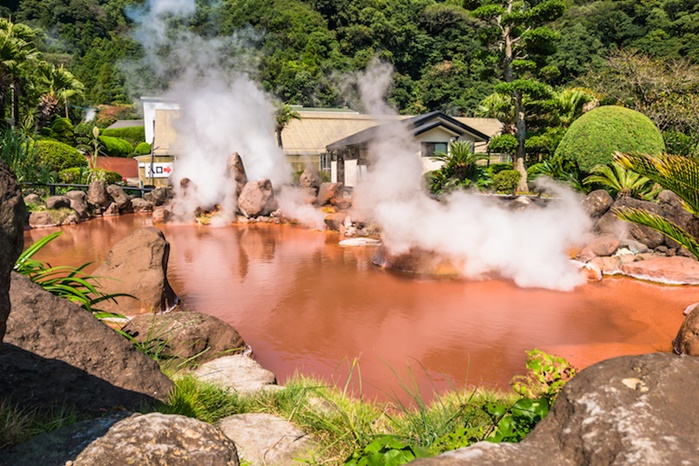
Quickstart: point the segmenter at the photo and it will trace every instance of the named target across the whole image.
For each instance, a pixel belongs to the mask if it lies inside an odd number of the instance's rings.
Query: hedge
[[[149,143],[145,142],[141,142],[135,147],[134,152],[139,155],[146,155],[150,154],[151,150],[151,146]]]
[[[135,143],[141,142],[145,141],[145,130],[144,126],[134,126],[130,127],[119,128],[109,129],[104,129],[100,131],[103,136],[116,137],[129,140]]]
[[[67,168],[86,166],[89,164],[84,156],[76,149],[66,144],[53,140],[46,139],[37,141],[37,148],[41,162],[52,171],[59,172]]]
[[[102,135],[99,138],[103,146],[102,151],[104,155],[116,157],[127,157],[134,152],[134,148],[126,139]]]
[[[588,173],[597,165],[611,163],[615,150],[624,153],[637,152],[653,155],[658,155],[664,151],[664,141],[661,133],[649,118],[639,112],[618,106],[602,106],[588,112],[573,122],[561,141],[554,155],[575,161],[581,170]]]

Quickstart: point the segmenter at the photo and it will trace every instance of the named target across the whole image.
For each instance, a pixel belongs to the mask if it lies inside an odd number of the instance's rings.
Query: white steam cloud
[[[173,123],[178,137],[172,147],[176,160],[172,179],[178,202],[175,214],[180,220],[191,221],[197,208],[209,209],[219,204],[226,219],[233,220],[235,212],[235,181],[226,174],[226,161],[233,152],[240,153],[249,180],[270,179],[278,195],[281,187],[291,181],[291,168],[275,139],[275,107],[271,96],[264,92],[251,77],[256,59],[250,45],[256,38],[248,31],[228,37],[204,38],[181,27],[182,21],[195,12],[195,0],[149,0],[141,11],[132,10],[131,17],[139,26],[136,37],[144,47],[146,54],[143,64],[165,83],[166,92],[162,96],[179,103],[181,116]],[[322,217],[319,223],[319,214],[312,215],[297,195],[289,189],[281,191],[279,203],[285,215],[315,228],[323,228]],[[188,178],[195,185],[183,190],[179,181]]]
[[[381,125],[381,133],[369,147],[369,155],[372,165],[367,175],[356,188],[355,204],[381,226],[385,245],[390,254],[400,254],[416,249],[439,254],[460,265],[464,276],[474,278],[496,275],[511,279],[519,286],[570,290],[586,280],[570,261],[566,250],[586,240],[591,223],[574,192],[551,182],[545,187],[558,198],[545,208],[533,207],[515,211],[508,209],[501,201],[472,193],[456,192],[440,202],[431,198],[421,189],[422,169],[418,153],[420,148],[403,124]],[[358,80],[365,107],[375,114],[389,114],[393,111],[385,104],[383,98],[391,71],[386,65],[374,63]]]

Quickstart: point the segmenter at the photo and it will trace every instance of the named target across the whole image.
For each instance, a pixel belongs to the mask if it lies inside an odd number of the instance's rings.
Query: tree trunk
[[[281,149],[283,148],[282,139],[282,129],[278,128],[276,128],[277,143],[279,148]]]
[[[520,92],[515,92],[513,96],[515,107],[516,127],[517,131],[516,135],[518,144],[513,162],[513,168],[522,174],[516,190],[522,192],[527,192],[528,190],[526,165],[525,164],[525,150],[526,126],[524,110],[521,102],[522,98]]]
[[[20,122],[19,105],[19,95],[20,91],[18,82],[15,81],[10,84],[11,94],[11,117],[13,121],[12,126],[16,128]]]

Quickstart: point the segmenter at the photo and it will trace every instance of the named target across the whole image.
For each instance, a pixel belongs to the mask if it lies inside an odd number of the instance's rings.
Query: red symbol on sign
[[[169,174],[172,170],[170,167],[165,167],[163,170],[164,172]]]

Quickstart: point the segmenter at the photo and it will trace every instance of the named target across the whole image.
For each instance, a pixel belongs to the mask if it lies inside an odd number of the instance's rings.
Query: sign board
[[[139,163],[139,168],[145,168],[145,178],[165,178],[169,177],[173,170],[173,162],[156,162],[152,164],[153,170],[151,174],[151,163]]]

